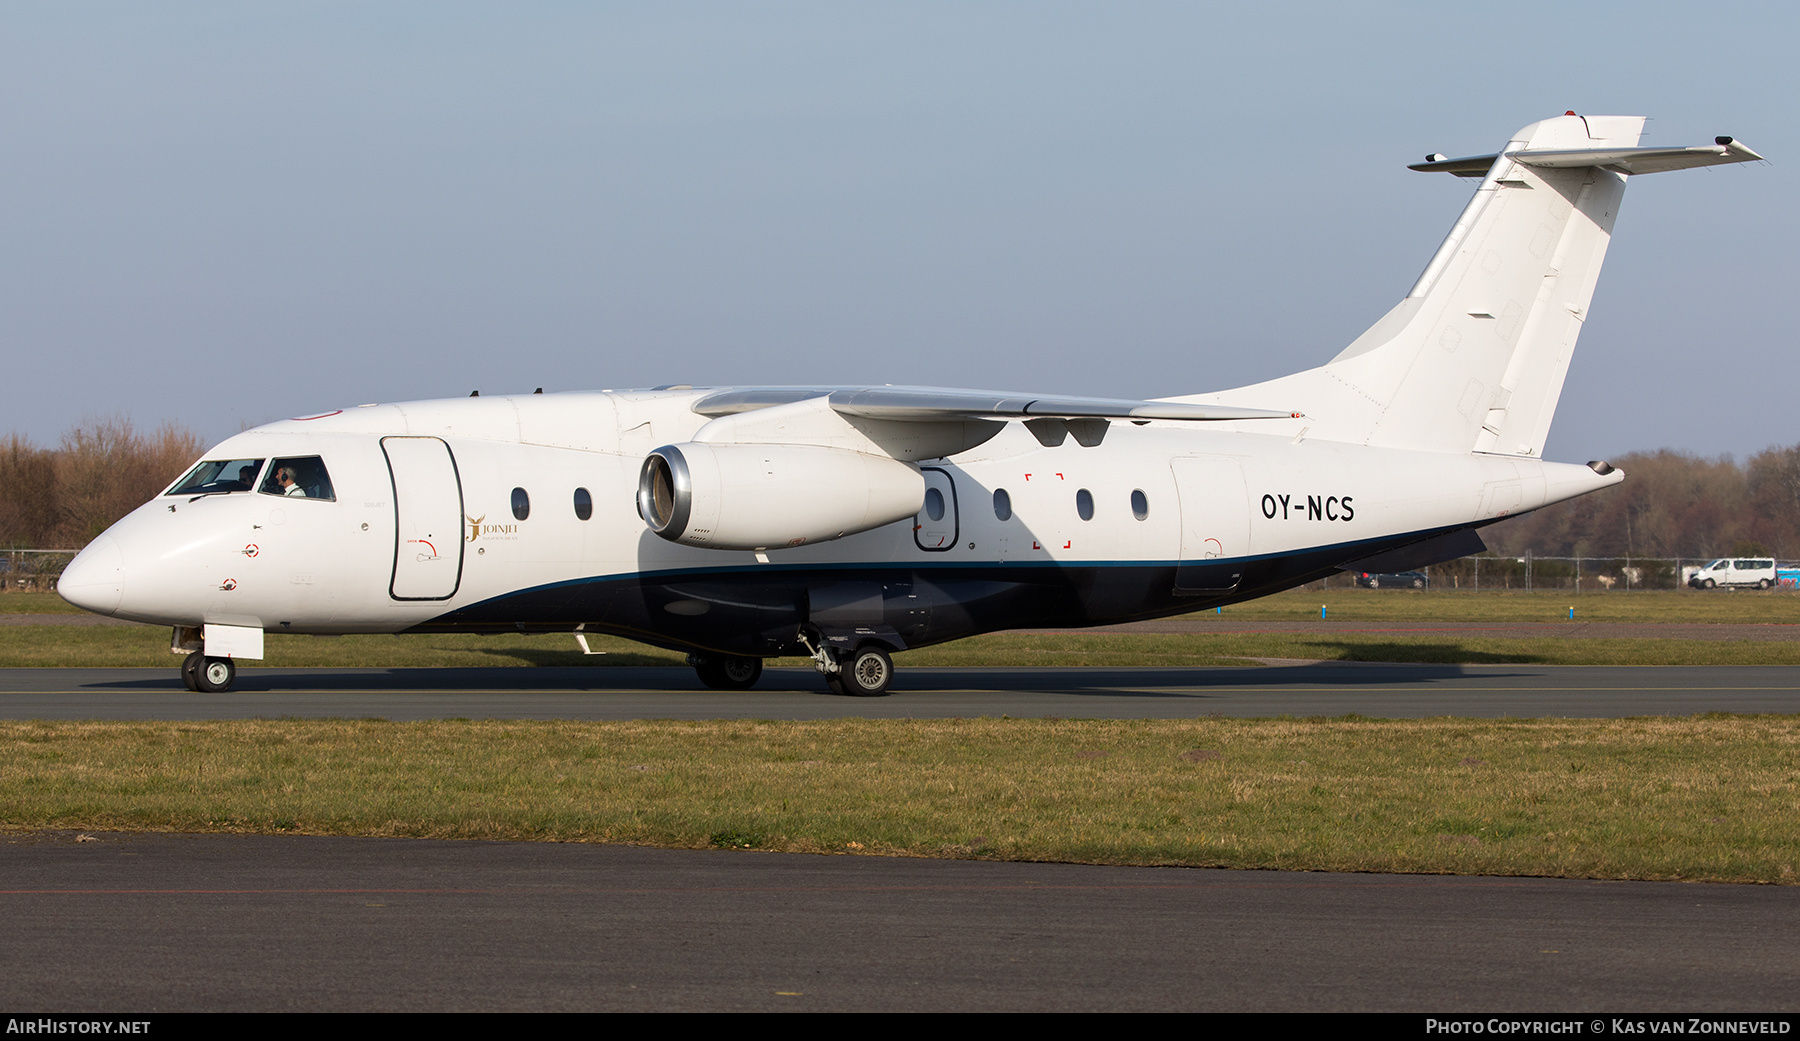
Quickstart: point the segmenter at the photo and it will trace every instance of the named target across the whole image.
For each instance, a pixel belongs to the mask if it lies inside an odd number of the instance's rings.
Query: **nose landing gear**
[[[237,669],[232,658],[206,657],[202,651],[195,651],[185,658],[180,671],[185,686],[191,691],[198,693],[221,693],[229,691],[234,683]]]

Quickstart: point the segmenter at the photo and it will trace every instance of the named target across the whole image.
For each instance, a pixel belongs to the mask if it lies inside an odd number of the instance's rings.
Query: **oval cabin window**
[[[586,521],[591,519],[593,509],[592,498],[587,488],[580,487],[574,490],[573,501],[574,511],[579,520]]]
[[[511,511],[516,520],[523,521],[528,517],[530,511],[529,496],[523,488],[515,487],[511,494]]]

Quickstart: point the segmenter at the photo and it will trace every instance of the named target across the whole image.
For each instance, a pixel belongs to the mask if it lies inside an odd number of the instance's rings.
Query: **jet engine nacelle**
[[[653,450],[642,465],[637,499],[639,512],[654,533],[671,541],[695,547],[742,550],[776,549],[839,538],[911,517],[921,509],[926,485],[919,470],[895,459],[843,449],[817,446],[686,442]]]

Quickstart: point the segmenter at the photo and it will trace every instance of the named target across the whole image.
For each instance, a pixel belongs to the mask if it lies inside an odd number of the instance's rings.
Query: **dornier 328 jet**
[[[227,438],[161,496],[127,516],[79,553],[58,584],[67,601],[100,614],[171,626],[185,681],[198,692],[229,689],[239,660],[262,658],[264,633],[547,632],[607,633],[684,651],[711,687],[750,688],[770,655],[809,655],[837,692],[880,695],[894,674],[890,653],[998,629],[1095,625],[1181,613],[1266,595],[1344,570],[1406,570],[1480,551],[1479,527],[1622,481],[1611,465],[1550,463],[1540,456],[1628,179],[1641,174],[1761,159],[1728,136],[1702,147],[1639,148],[1643,118],[1565,114],[1524,127],[1494,155],[1431,158],[1411,168],[1480,180],[1473,197],[1404,300],[1322,367],[1235,390],[1142,401],[909,387],[667,388],[364,405],[270,424]]]

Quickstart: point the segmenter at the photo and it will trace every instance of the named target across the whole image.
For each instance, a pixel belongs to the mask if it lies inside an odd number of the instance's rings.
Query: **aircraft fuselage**
[[[267,425],[226,440],[207,458],[256,460],[266,473],[279,458],[318,457],[331,476],[332,500],[250,491],[158,497],[118,523],[84,557],[117,563],[116,575],[71,568],[64,594],[118,617],[175,626],[226,625],[295,633],[498,631],[612,633],[667,647],[750,656],[804,653],[803,626],[836,643],[868,638],[901,650],[1004,628],[1093,625],[1180,613],[1268,594],[1335,572],[1340,565],[1434,533],[1474,527],[1612,482],[1586,467],[1527,460],[1401,451],[1169,423],[1111,425],[1101,444],[1045,446],[1018,423],[954,461],[922,460],[927,503],[915,517],[831,541],[757,552],[681,546],[652,534],[635,505],[641,464],[651,447],[689,439],[707,420],[690,409],[699,391],[496,396],[374,406]]]

